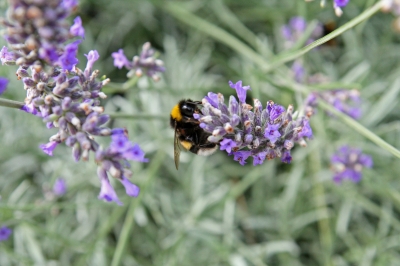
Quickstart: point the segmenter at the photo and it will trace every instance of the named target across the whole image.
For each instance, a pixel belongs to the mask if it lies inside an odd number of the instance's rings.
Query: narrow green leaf
[[[374,104],[370,107],[368,114],[365,115],[365,119],[362,121],[368,126],[374,126],[378,123],[383,119],[396,107],[399,100],[397,97],[400,91],[400,78],[397,78],[392,85],[390,89],[386,91],[380,99]]]

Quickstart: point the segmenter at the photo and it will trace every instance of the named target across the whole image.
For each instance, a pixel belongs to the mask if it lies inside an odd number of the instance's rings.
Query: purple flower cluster
[[[296,142],[302,146],[306,146],[305,138],[312,138],[312,132],[308,118],[304,117],[293,118],[293,107],[291,104],[286,110],[283,106],[276,104],[272,101],[268,101],[264,110],[261,103],[258,99],[254,99],[254,107],[246,103],[246,91],[251,88],[248,86],[242,86],[242,80],[236,83],[229,82],[230,87],[236,90],[239,101],[239,103],[233,95],[229,99],[229,106],[225,105],[223,95],[210,92],[202,101],[203,107],[201,110],[202,114],[195,114],[194,118],[200,120],[200,127],[212,135],[207,139],[211,142],[220,144],[220,149],[225,150],[228,154],[233,155],[235,160],[244,165],[247,158],[252,156],[254,165],[262,164],[265,159],[273,159],[280,156],[282,162],[290,163],[292,159],[290,152]]]
[[[102,184],[100,193],[98,197],[101,199],[108,201],[113,201],[120,205],[122,204],[119,200],[108,178],[107,171],[112,176],[120,181],[125,186],[126,194],[132,197],[137,197],[139,193],[139,187],[131,183],[128,179],[132,174],[129,169],[130,167],[128,160],[143,162],[148,162],[148,159],[144,158],[144,153],[140,148],[138,144],[132,144],[127,137],[127,132],[122,129],[112,129],[111,145],[106,149],[98,149],[96,153],[96,161],[98,165],[98,175]]]
[[[22,80],[27,91],[27,96],[23,110],[40,117],[46,122],[48,128],[58,128],[58,132],[50,138],[49,142],[39,146],[45,153],[52,156],[55,148],[63,142],[72,148],[72,155],[75,161],[83,160],[87,162],[91,151],[96,153],[96,161],[99,166],[98,175],[101,180],[101,199],[111,200],[121,204],[107,178],[107,173],[120,180],[125,187],[134,186],[137,193],[131,193],[132,189],[126,189],[129,196],[137,196],[138,188],[127,180],[131,175],[127,169],[128,165],[127,160],[145,161],[143,152],[138,145],[129,145],[129,141],[126,136],[117,138],[116,132],[122,132],[122,129],[111,129],[104,126],[109,121],[109,116],[101,113],[105,110],[100,104],[100,99],[107,96],[100,90],[110,80],[97,81],[99,70],[92,71],[93,64],[99,57],[97,51],[91,51],[86,55],[88,62],[84,72],[75,66],[75,71],[64,73],[57,70],[49,75],[37,66],[31,66],[31,75],[25,67],[20,67],[17,72],[18,77]],[[109,149],[103,150],[95,140],[94,136],[112,136],[112,141]],[[117,146],[117,140],[124,144],[125,151],[121,153],[122,148]]]
[[[353,90],[335,89],[337,90],[332,90],[317,92],[313,92],[307,97],[305,105],[305,112],[308,117],[311,117],[316,111],[318,104],[318,100],[321,99],[325,101],[330,104],[338,110],[346,114],[355,119],[359,119],[362,113],[360,107],[361,101],[360,96],[358,90]]]
[[[281,32],[282,35],[285,40],[285,45],[284,43],[285,48],[290,48],[301,38],[305,31],[307,27],[307,23],[304,18],[298,16],[290,19],[288,24],[283,26],[282,25]],[[318,25],[314,30],[311,35],[309,39],[305,43],[308,44],[312,42],[318,38],[322,35],[322,29],[321,25]]]
[[[114,58],[114,66],[120,68],[124,67],[130,70],[128,73],[128,77],[135,75],[141,77],[144,73],[155,81],[158,81],[160,78],[158,73],[166,71],[165,70],[164,64],[162,60],[156,59],[155,54],[155,50],[151,48],[151,44],[147,41],[143,46],[140,56],[134,56],[132,60],[133,61],[129,61],[124,54],[123,48],[118,50],[120,51],[112,53],[112,57]]]
[[[71,70],[73,65],[77,63],[76,55],[77,49],[77,42],[67,44],[68,41],[75,37],[84,37],[84,31],[79,17],[75,18],[75,22],[70,29],[65,19],[70,15],[77,5],[77,1],[65,0],[51,0],[53,1],[39,0],[32,1],[24,0],[10,0],[10,6],[8,10],[9,20],[3,19],[2,23],[7,29],[8,34],[5,37],[12,51],[10,53],[5,46],[0,53],[2,64],[16,64],[20,66],[45,65],[60,66],[67,70]]]
[[[343,180],[347,179],[355,183],[359,182],[362,178],[362,174],[361,172],[363,167],[371,168],[373,166],[373,162],[372,158],[368,155],[362,153],[360,149],[347,146],[342,146],[331,158],[332,168],[335,173],[333,178],[334,182],[340,184]]]
[[[5,226],[1,226],[3,227],[0,227],[0,242],[2,241],[6,241],[10,236],[12,232],[13,231],[9,228]]]
[[[122,204],[119,200],[108,179],[108,174],[117,179],[125,186],[127,195],[135,197],[139,194],[139,188],[128,180],[131,175],[128,160],[147,162],[144,157],[144,153],[137,144],[133,144],[128,140],[126,132],[122,129],[111,129],[104,125],[110,120],[108,115],[103,114],[104,108],[101,104],[101,99],[108,97],[101,90],[104,85],[108,83],[109,79],[98,80],[99,70],[93,70],[93,65],[100,58],[98,53],[95,49],[86,54],[87,62],[86,67],[83,71],[77,67],[78,61],[76,57],[81,40],[77,40],[67,43],[70,39],[77,37],[83,38],[85,34],[80,17],[75,18],[73,25],[69,28],[65,20],[77,5],[77,0],[54,0],[50,1],[40,0],[31,1],[25,0],[11,0],[11,5],[9,9],[10,21],[2,21],[8,28],[7,40],[13,52],[4,46],[0,53],[2,62],[6,65],[16,64],[20,66],[16,73],[18,79],[22,81],[27,94],[22,110],[43,119],[48,129],[57,128],[57,133],[50,137],[49,142],[39,146],[45,153],[51,156],[56,147],[63,142],[72,149],[72,155],[75,161],[87,161],[91,152],[95,153],[95,159],[98,166],[97,173],[101,181],[101,190],[99,198]],[[96,142],[95,136],[111,136],[111,145],[104,149]],[[65,193],[66,188],[64,180],[58,180],[54,186],[54,193],[58,195]],[[0,79],[0,90],[7,85],[6,81]],[[153,51],[147,51],[148,57],[152,55]]]

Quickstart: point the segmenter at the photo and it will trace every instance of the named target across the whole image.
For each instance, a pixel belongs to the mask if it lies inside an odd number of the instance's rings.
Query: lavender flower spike
[[[2,226],[0,229],[0,242],[2,241],[6,241],[10,236],[12,232],[12,230],[11,229],[5,226]]]
[[[331,158],[331,162],[333,166],[333,170],[335,174],[332,180],[339,185],[343,180],[347,179],[355,183],[359,182],[362,178],[362,174],[361,172],[363,167],[371,168],[373,166],[373,162],[372,158],[368,155],[362,153],[360,149],[350,147],[346,145],[339,148],[339,149]]]
[[[155,81],[160,80],[159,73],[165,71],[165,69],[163,61],[155,58],[155,50],[151,48],[151,44],[147,41],[143,46],[140,56],[134,56],[132,62],[128,61],[125,56],[122,49],[117,52],[112,53],[112,57],[114,58],[114,66],[120,68],[125,67],[130,70],[128,73],[128,77],[135,75],[141,77],[144,73]]]
[[[295,143],[306,146],[305,138],[312,138],[313,134],[307,117],[303,117],[293,118],[293,106],[290,105],[287,109],[269,100],[264,109],[261,103],[258,99],[254,99],[254,107],[245,103],[246,96],[246,92],[249,86],[242,86],[242,82],[240,81],[235,84],[229,81],[230,86],[236,89],[240,103],[238,103],[234,96],[230,96],[229,106],[225,105],[223,95],[210,92],[202,101],[203,107],[200,114],[196,114],[195,119],[198,119],[202,128],[211,135],[208,139],[210,142],[219,143],[221,150],[226,150],[229,155],[233,155],[235,160],[244,165],[248,157],[252,156],[254,165],[262,164],[265,159],[272,159],[280,156],[284,163],[290,163],[292,158],[290,152]]]
[[[314,114],[318,105],[318,100],[321,99],[329,103],[339,111],[346,114],[355,119],[359,119],[362,114],[360,106],[361,104],[360,94],[358,90],[353,89],[353,90],[336,89],[334,90],[330,90],[319,92],[312,92],[307,98],[305,104],[305,111],[308,117]]]
[[[109,128],[105,125],[109,119],[108,115],[103,114],[104,110],[101,100],[108,96],[100,90],[111,80],[107,79],[98,80],[99,70],[93,70],[94,64],[99,57],[98,51],[92,50],[86,55],[87,59],[86,69],[82,70],[77,66],[78,62],[77,56],[78,46],[82,40],[75,37],[85,37],[81,19],[77,16],[71,28],[66,18],[77,8],[77,0],[54,0],[50,1],[38,0],[10,0],[10,6],[7,13],[7,18],[1,21],[9,35],[5,37],[11,51],[5,46],[0,50],[0,59],[3,65],[18,65],[17,77],[26,92],[25,105],[20,109],[41,118],[48,128],[55,130],[48,143],[40,145],[42,151],[51,156],[58,144],[63,143],[72,148],[72,156],[75,161],[88,161],[90,154],[94,152],[101,184],[100,198],[121,204],[108,178],[108,174],[122,182],[128,195],[136,197],[139,192],[139,188],[127,180],[132,176],[129,161],[147,162],[144,152],[138,145],[129,141],[126,130]],[[155,78],[157,72],[164,71],[161,61],[154,58],[154,52],[151,48],[150,44],[146,44],[139,59],[130,65],[131,69],[145,70],[148,75]],[[111,137],[111,145],[105,148],[101,147],[97,139],[104,136]],[[56,181],[54,193],[64,193],[66,184],[61,181]],[[4,89],[8,81],[0,79],[0,94]]]
[[[10,5],[7,12],[8,16],[2,23],[7,29],[8,34],[5,37],[12,51],[12,55],[6,51],[2,50],[1,60],[3,64],[16,64],[20,66],[46,65],[55,66],[59,63],[59,57],[64,54],[69,42],[75,36],[84,37],[84,31],[79,17],[75,19],[75,24],[70,28],[66,19],[76,7],[76,1],[57,0],[49,1],[10,0]],[[68,60],[71,57],[67,56]]]

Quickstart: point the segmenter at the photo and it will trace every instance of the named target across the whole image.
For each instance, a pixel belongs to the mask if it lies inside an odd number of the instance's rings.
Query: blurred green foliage
[[[89,50],[97,49],[101,57],[95,66],[113,81],[106,90],[121,89],[126,79],[126,71],[114,68],[111,53],[123,48],[128,58],[139,53],[142,44],[148,40],[160,51],[167,70],[158,84],[142,77],[135,85],[110,95],[105,104],[107,113],[120,113],[134,115],[129,119],[114,119],[113,127],[127,127],[131,141],[139,143],[150,160],[148,164],[132,163],[133,181],[142,188],[139,198],[128,198],[119,183],[114,183],[124,207],[97,201],[99,186],[94,161],[73,163],[70,149],[64,145],[57,147],[53,157],[48,157],[37,146],[46,142],[54,130],[47,130],[41,120],[17,110],[2,108],[0,123],[0,225],[6,225],[14,229],[10,240],[0,243],[0,265],[295,265],[398,265],[400,260],[400,170],[398,158],[364,138],[350,127],[320,110],[311,122],[315,137],[306,148],[295,148],[291,165],[285,165],[277,159],[255,167],[250,162],[244,168],[221,151],[208,158],[182,152],[180,168],[177,172],[173,162],[173,131],[169,127],[169,111],[176,102],[183,98],[200,99],[209,91],[224,93],[226,97],[234,92],[228,85],[228,80],[241,80],[252,87],[253,96],[264,102],[271,100],[284,105],[293,104],[300,109],[305,95],[277,81],[276,77],[280,72],[288,73],[289,63],[266,73],[253,61],[231,47],[207,34],[208,28],[198,30],[178,19],[171,7],[175,5],[223,30],[252,49],[267,62],[276,59],[276,54],[285,54],[279,28],[293,16],[304,16],[308,21],[335,22],[338,27],[359,15],[376,1],[352,0],[338,19],[330,6],[320,9],[318,1],[307,3],[301,0],[237,1],[174,1],[81,0],[79,12],[86,30],[86,38],[80,47],[81,61]],[[395,147],[400,147],[399,129],[400,53],[399,34],[390,26],[394,17],[389,14],[379,13],[336,38],[336,46],[323,45],[301,57],[309,74],[322,73],[336,83],[360,89],[363,100],[363,117],[360,123]],[[374,168],[363,172],[363,180],[358,184],[347,182],[339,186],[333,183],[329,163],[330,156],[343,143],[361,148],[374,159]],[[25,97],[20,81],[13,79],[15,68],[2,66],[0,75],[12,78],[4,97],[21,101]],[[68,193],[56,199],[49,192],[56,178],[61,176],[67,180]]]

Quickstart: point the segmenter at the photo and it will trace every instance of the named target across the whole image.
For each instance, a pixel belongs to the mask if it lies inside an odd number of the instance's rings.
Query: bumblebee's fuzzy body
[[[204,131],[199,125],[199,121],[193,118],[193,114],[197,113],[201,113],[200,109],[197,107],[202,103],[188,99],[186,100],[182,100],[172,108],[170,116],[170,126],[175,129],[174,150],[174,158],[176,167],[178,170],[180,150],[180,146],[193,153],[200,155],[207,156],[215,152],[218,146],[216,143],[212,143],[207,140],[210,134]]]

